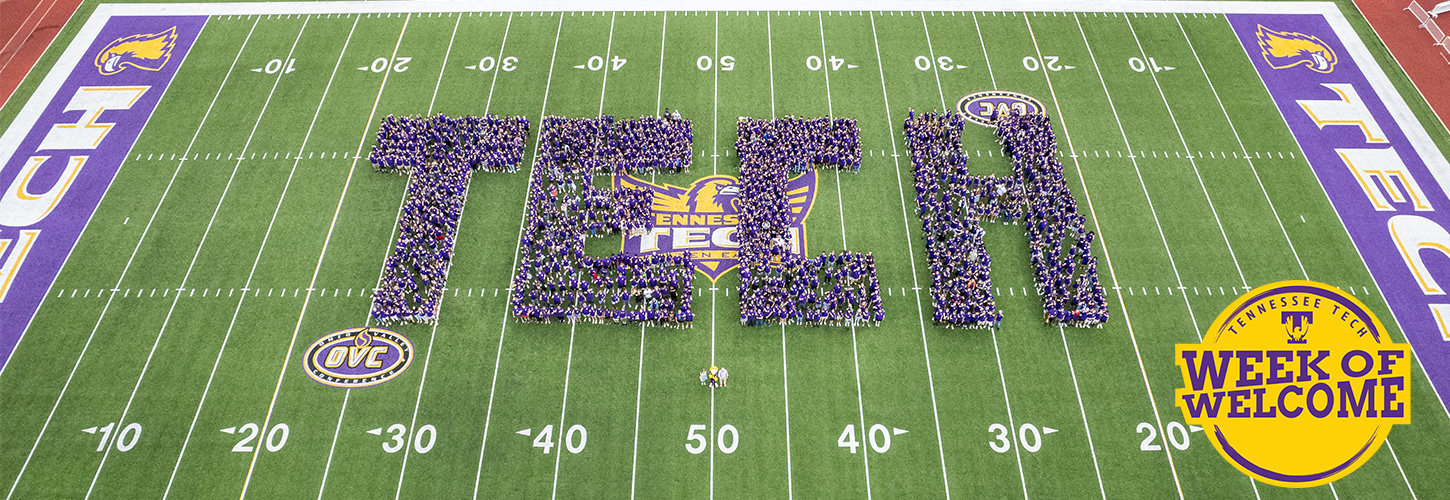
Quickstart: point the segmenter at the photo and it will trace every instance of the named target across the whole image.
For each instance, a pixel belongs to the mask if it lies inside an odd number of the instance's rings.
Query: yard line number
[[[408,438],[407,426],[398,422],[386,428],[386,433],[391,436],[381,444],[383,451],[390,454],[400,452],[406,447]],[[436,427],[430,424],[419,427],[416,432],[412,434],[413,445],[414,451],[420,454],[426,454],[431,450],[436,442],[437,434]],[[384,428],[376,428],[366,432],[372,435],[381,436],[384,432]]]
[[[563,446],[572,454],[578,454],[586,448],[588,436],[585,426],[574,424],[564,433]],[[546,426],[534,437],[532,447],[543,448],[543,453],[548,454],[555,445],[553,438],[553,432],[554,426],[551,424]],[[532,428],[514,432],[526,437],[532,434]]]
[[[726,454],[731,454],[736,450],[739,444],[739,434],[737,428],[730,424],[724,424],[719,430],[717,436],[717,446],[720,451]],[[708,438],[703,434],[699,432],[708,429],[707,425],[695,424],[689,426],[685,448],[690,454],[700,454],[705,450],[708,444]],[[729,437],[727,442],[727,433]]]
[[[825,60],[830,63],[830,71],[842,70],[843,66],[847,69],[855,69],[859,65],[849,64],[845,60],[833,55]],[[823,62],[820,56],[811,55],[806,58],[806,67],[811,71],[818,71],[822,69]]]
[[[1040,451],[1042,444],[1042,436],[1058,432],[1058,430],[1050,427],[1039,427],[1030,423],[1025,423],[1019,426],[1017,441],[1024,450],[1033,453]],[[988,443],[992,450],[998,453],[1005,453],[1011,450],[1010,430],[1007,426],[999,423],[993,423],[988,430],[995,436]]]
[[[1190,442],[1190,430],[1181,423],[1176,421],[1170,421],[1166,427],[1165,433],[1169,444],[1174,448],[1180,451],[1188,449]],[[1138,423],[1136,430],[1139,435],[1147,433],[1140,445],[1140,451],[1162,451],[1162,446],[1154,443],[1158,437],[1157,428],[1148,422]],[[1201,427],[1193,426],[1192,431],[1200,431]]]
[[[138,442],[143,429],[141,424],[133,422],[122,429],[114,441],[115,447],[118,451],[125,452],[131,450]],[[117,427],[117,423],[113,422],[101,427],[92,427],[81,430],[88,434],[95,434],[99,432],[102,436],[96,450],[98,452],[104,451],[111,442],[112,433]]]
[[[947,56],[938,56],[936,59],[936,66],[942,71],[951,71],[955,69],[964,69],[968,66],[955,63],[951,57]],[[926,55],[918,55],[914,61],[916,68],[922,71],[928,71],[932,70],[933,62],[931,58]]]
[[[244,438],[232,448],[231,452],[253,452],[255,448],[251,443],[259,436],[261,427],[256,423],[247,423],[241,426],[224,428],[219,431],[228,434],[245,434]],[[290,427],[284,423],[278,423],[272,427],[265,437],[264,444],[268,452],[278,452],[285,446],[290,435]]]
[[[515,71],[518,58],[513,56],[505,57],[501,60],[502,64],[492,56],[486,56],[479,61],[478,64],[465,67],[471,70],[477,70],[483,72],[489,72],[493,70],[497,67],[503,71],[508,72]]]
[[[697,60],[697,68],[701,71],[709,71],[713,66],[713,58],[708,55],[702,55]],[[720,71],[733,71],[736,59],[732,56],[720,56]]]
[[[872,450],[878,453],[885,453],[891,449],[892,436],[904,434],[910,431],[898,428],[891,428],[879,423],[871,426],[865,436]],[[843,448],[849,448],[851,454],[855,454],[861,445],[857,438],[854,424],[848,424],[838,438],[837,446]]]
[[[577,69],[587,69],[591,71],[599,71],[605,67],[605,59],[601,56],[596,55],[589,58],[585,64],[572,66]],[[612,66],[611,71],[618,71],[627,64],[627,60],[616,55],[608,59]]]

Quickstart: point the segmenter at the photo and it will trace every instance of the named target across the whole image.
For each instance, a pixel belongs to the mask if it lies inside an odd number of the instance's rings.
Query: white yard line
[[[220,363],[223,358],[238,317],[247,296],[245,292],[250,289],[255,272],[267,243],[291,181],[301,160],[300,155],[294,163],[280,198],[257,253],[235,310],[209,376],[176,462],[163,495],[163,500],[167,498],[187,449],[205,403]],[[299,150],[305,150],[323,105],[329,93],[337,71],[355,30],[359,17],[355,21],[344,44],[324,92]]]
[[[183,159],[178,162],[177,167],[161,196],[119,277],[91,332],[46,419],[32,447],[6,496],[6,500],[10,500],[14,493],[40,442],[48,429],[56,411],[85,356],[92,341],[114,298],[115,289],[119,288],[126,276],[142,244],[145,240],[151,226],[158,214],[186,160],[183,154]],[[209,115],[228,80],[258,23],[254,23],[222,81],[187,147],[188,154],[208,119]],[[0,367],[0,374],[3,374],[3,367]],[[186,55],[191,55],[189,49]],[[186,61],[183,57],[182,64]],[[66,260],[69,260],[69,253]]]
[[[640,347],[637,381],[636,408],[632,454],[630,499],[634,499],[636,492],[637,467],[638,463],[638,442],[641,404],[645,335],[644,326],[641,324]]]
[[[1121,293],[1115,293],[1118,297],[1120,305],[1138,361],[1140,370],[1153,412],[1159,435],[1166,436],[1161,416],[1154,398],[1149,379],[1146,372],[1139,347]],[[1108,91],[1099,66],[1081,24],[1081,17],[1074,13],[1074,18],[1099,78],[1125,144],[1129,143],[1120,118],[1118,116],[1115,105]],[[1114,290],[1118,289],[1118,282],[1108,254],[1105,238],[1102,234],[1102,227],[1096,218],[1096,211],[1092,208],[1090,195],[1087,195],[1089,203],[1089,210],[1093,217],[1094,225],[1099,229],[1099,240],[1104,249],[1105,258],[1108,263],[1109,272],[1114,284]],[[1176,471],[1176,467],[1169,446],[1162,446],[1163,450],[1169,461],[1170,469],[1173,475],[1176,488],[1180,498],[1183,498],[1183,490]],[[1081,170],[1070,135],[1064,124],[1064,132],[1068,140],[1069,150],[1074,156],[1074,163],[1077,170],[1086,195],[1087,191],[1085,179],[1082,174]],[[1171,253],[1167,246],[1166,239],[1163,235],[1162,229],[1154,212],[1153,217],[1158,228],[1171,264],[1173,263]],[[1198,329],[1186,294],[1182,294],[1196,335]],[[1182,282],[1175,265],[1173,268],[1176,280],[1181,291]],[[1132,162],[1137,172],[1136,158],[1131,158]],[[1143,185],[1145,197],[1147,197],[1146,186]],[[1141,184],[1141,172],[1138,176]],[[1149,205],[1151,210],[1151,199],[1149,198]],[[1054,101],[1056,104],[1056,96],[1054,92]]]
[[[934,424],[938,445],[939,458],[946,498],[950,500],[950,488],[944,456],[944,446],[940,429],[940,421],[932,371],[928,344],[925,331],[923,307],[920,298],[920,288],[917,275],[919,271],[914,258],[914,249],[911,239],[912,230],[907,212],[904,188],[901,178],[897,140],[884,77],[884,67],[881,60],[879,45],[874,18],[874,13],[870,13],[871,22],[880,78],[882,83],[883,99],[887,119],[886,123],[892,143],[892,153],[902,210],[907,252],[911,265],[914,291],[918,312],[918,319],[922,340],[932,404]]]
[[[432,349],[435,343],[438,326],[441,321],[441,312],[446,292],[439,297],[432,326],[430,330],[428,348],[425,353],[423,371],[415,399],[415,405],[407,432],[407,439],[404,443],[413,443],[413,446],[405,446],[403,450],[403,459],[395,492],[395,500],[400,499],[409,457],[416,446],[417,426],[417,419],[429,370]],[[435,101],[456,36],[457,29],[463,16],[459,15],[450,40],[433,94]],[[453,242],[447,249],[451,257],[443,275],[443,282],[445,287],[456,255],[457,235],[459,231],[455,231]],[[460,229],[467,203],[468,195],[475,171],[467,174],[467,180],[463,194],[464,204],[459,210],[458,229]],[[435,102],[431,99],[427,116],[432,116]],[[493,88],[492,84],[487,101],[491,102]],[[495,77],[501,69],[495,68]],[[382,267],[386,270],[386,264]]]
[[[603,76],[601,87],[601,95],[598,116],[603,116],[604,98],[607,88],[607,83],[608,77],[612,70],[610,59],[612,55],[612,39],[614,31],[616,17],[616,13],[611,13],[611,20],[610,29],[606,49]]]
[[[481,481],[481,473],[491,420],[491,413],[495,394],[503,344],[507,328],[513,287],[511,282],[505,295],[505,312],[503,316],[500,337],[496,352],[495,366],[493,372],[478,463],[476,471],[473,499],[477,499],[479,485]],[[551,87],[553,70],[557,59],[557,52],[564,16],[560,15],[545,90],[538,123],[540,129],[538,133],[541,136],[543,119],[546,115],[548,98]],[[522,235],[528,212],[526,207],[521,216],[513,262],[510,268],[511,275],[516,270],[521,248]],[[536,135],[536,147],[532,158],[537,159],[541,142]],[[530,168],[528,185],[532,186],[534,169]],[[524,203],[527,203],[528,191],[531,187],[525,189]]]
[[[1156,71],[1149,71],[1148,74],[1153,81],[1177,134],[1184,151],[1189,154],[1188,159],[1194,171],[1216,223],[1224,240],[1226,247],[1244,286],[1247,287],[1248,283],[1238,262],[1235,253],[1220,219],[1215,206],[1197,167],[1195,157],[1191,155],[1191,150],[1186,143],[1186,139],[1168,101],[1159,81],[1156,77]],[[1141,55],[1145,61],[1149,59],[1138,37],[1129,17],[1124,16],[1125,22],[1129,28]],[[1129,150],[1133,149],[1128,145]]]
[[[712,125],[712,174],[718,174],[718,159],[719,155],[718,144],[718,133],[719,129],[718,110],[718,103],[719,85],[718,81],[719,71],[719,23],[720,13],[713,14],[714,20],[714,39],[713,60],[711,65],[713,76],[713,89],[712,100],[713,104]],[[712,325],[714,320],[712,315]]]
[[[788,360],[786,346],[785,325],[781,324],[782,372],[785,420],[787,475],[788,499],[793,500],[793,481],[790,427],[788,369]],[[770,86],[771,119],[776,120],[776,110],[773,68],[773,45],[770,19],[775,13],[767,12],[765,16],[767,28],[768,70]]]
[[[289,367],[296,341],[318,278],[332,236],[358,162],[361,158],[362,149],[372,130],[374,118],[388,79],[392,72],[390,65],[388,70],[384,72],[382,81],[354,154],[344,186],[338,201],[321,251],[308,286],[306,295],[285,354],[284,360],[261,428],[266,429],[270,428],[276,402]],[[239,498],[245,498],[262,447],[258,446],[253,453]],[[395,58],[411,17],[411,13],[406,17],[391,57]],[[350,392],[350,388],[345,395],[343,406],[344,412]],[[325,476],[320,487],[319,498],[325,485]],[[331,462],[331,450],[327,461]]]
[[[484,115],[487,116],[491,107],[491,102],[496,86],[498,75],[502,72],[501,67],[504,52],[514,13],[510,12],[506,24],[498,55],[496,61],[499,66],[493,71],[493,75],[491,81],[489,96],[485,105]],[[450,51],[453,42],[450,40]],[[432,106],[430,105],[430,111]]]
[[[856,325],[852,324],[851,329],[856,388],[858,399],[858,412],[860,424],[860,430],[869,437],[869,432],[864,422],[864,401],[860,379],[859,355],[857,349]],[[832,121],[834,120],[833,106],[829,78],[830,67],[826,61],[828,58],[825,44],[823,20],[824,16],[820,12],[816,12],[820,33],[822,60],[821,70],[825,78],[825,87],[829,114]],[[840,168],[835,168],[836,176],[836,185],[838,193],[838,206],[841,224],[842,244],[842,250],[848,250],[844,221],[845,217],[839,176]],[[863,450],[862,456],[865,475],[866,489],[868,500],[872,498],[869,463],[869,454]]]
[[[561,403],[560,422],[556,429],[559,440],[559,445],[555,452],[555,459],[551,499],[556,499],[560,462],[563,454],[568,445],[568,433],[564,425],[567,414],[567,400],[570,376],[572,365],[572,355],[577,327],[577,321],[571,321],[571,334],[568,355],[566,361],[566,375],[564,383],[563,397]]]
[[[665,41],[667,30],[667,20],[669,15],[661,16],[662,20],[660,52],[660,61],[657,84],[657,97],[656,116],[660,116],[662,103],[662,87],[664,63]]]
[[[941,84],[938,66],[934,50],[926,20],[926,14],[922,11],[921,16],[926,40],[928,47],[928,54],[931,59],[931,64],[938,89],[938,93],[942,108],[943,114],[952,112],[946,106],[944,98],[944,90]],[[893,148],[895,148],[894,135],[894,125],[891,125],[893,137]],[[874,13],[873,16],[873,36],[875,35],[874,30]],[[993,76],[992,80],[994,89],[996,84]],[[878,44],[878,62],[879,64],[879,41]],[[990,76],[990,64],[986,64],[988,68]],[[983,43],[982,47],[985,55],[985,46]],[[883,92],[884,90],[884,72],[883,74]],[[978,33],[980,37],[980,31],[978,26]],[[897,152],[893,149],[894,154]]]
[[[1100,491],[1100,495],[1106,500],[1105,486],[1102,478],[1098,459],[1096,454],[1091,432],[1086,415],[1081,393],[1072,360],[1070,350],[1067,343],[1063,326],[1059,324],[1059,333],[1062,338],[1069,371],[1073,382],[1074,391],[1079,404],[1080,414],[1083,420],[1085,433],[1087,438]],[[1066,127],[1048,71],[1045,65],[1040,65],[1042,73],[1049,87],[1050,93],[1053,98],[1054,107],[1059,110],[1058,122],[1065,132]],[[1034,45],[1034,50],[1039,60],[1044,60],[1028,16],[1024,16],[1024,21]]]
[[[124,424],[141,385],[168,326],[181,295],[174,297],[156,337],[120,416],[116,421],[118,428]],[[177,291],[185,289],[191,273],[206,243],[216,218],[225,202],[230,188],[241,165],[238,159],[221,194],[180,284]],[[241,153],[245,153],[262,121],[284,73],[279,72],[258,115],[257,120],[244,143]],[[102,456],[88,488],[85,498],[90,497],[113,447],[108,446]],[[290,60],[312,16],[307,16],[286,56]]]

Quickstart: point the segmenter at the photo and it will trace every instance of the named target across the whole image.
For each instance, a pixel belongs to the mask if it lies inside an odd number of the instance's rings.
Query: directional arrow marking
[[[471,66],[467,66],[466,69],[473,70],[477,69],[477,66],[475,65],[469,65]]]
[[[1042,431],[1043,429],[1043,434],[1050,434],[1058,432],[1058,429],[1043,426]]]
[[[383,429],[381,428],[378,428],[367,431],[368,434],[377,435],[381,435]]]
[[[850,69],[858,68],[858,65],[850,64],[849,65],[848,63],[847,68]]]
[[[968,67],[967,65],[963,65],[959,64],[954,67],[957,69],[964,69]]]
[[[356,68],[361,71],[365,71],[369,70],[369,67],[365,66],[363,67]]]
[[[1163,69],[1165,71],[1173,70],[1177,68],[1176,67],[1166,66],[1164,66]]]
[[[527,429],[521,430],[520,431],[516,431],[516,434],[522,435],[528,437],[531,433],[531,428]]]
[[[1068,66],[1063,66],[1064,69],[1068,69],[1068,70],[1072,69],[1076,69],[1076,67],[1074,66],[1066,65]]]
[[[576,69],[585,69],[586,67],[586,65],[582,64],[580,65],[578,65],[572,66]]]
[[[256,72],[262,72],[263,70],[263,68],[254,68],[256,69],[252,69],[249,71]]]
[[[221,432],[229,434],[235,434],[236,428],[237,427],[230,427],[219,430],[221,431]]]
[[[89,434],[93,434],[97,431],[98,427],[89,427],[91,428],[83,429],[82,432]]]
[[[893,435],[899,435],[907,433],[908,431],[904,429],[897,428],[893,428]]]
[[[1204,429],[1200,426],[1194,425],[1190,425],[1189,428],[1191,432],[1200,432]]]

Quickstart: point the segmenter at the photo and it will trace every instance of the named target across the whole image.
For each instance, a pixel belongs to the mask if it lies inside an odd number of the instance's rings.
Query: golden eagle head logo
[[[695,213],[712,213],[737,212],[739,207],[738,195],[740,194],[740,189],[735,180],[727,178],[714,178],[695,185],[691,192],[690,203]]]
[[[168,62],[176,41],[176,26],[159,33],[131,35],[113,41],[98,53],[94,63],[102,75],[111,75],[119,73],[128,67],[133,67],[150,71],[158,71]]]
[[[1300,33],[1275,31],[1259,25],[1255,34],[1265,60],[1274,69],[1283,69],[1303,64],[1313,71],[1326,74],[1332,72],[1337,60],[1335,53],[1328,45],[1316,36]]]

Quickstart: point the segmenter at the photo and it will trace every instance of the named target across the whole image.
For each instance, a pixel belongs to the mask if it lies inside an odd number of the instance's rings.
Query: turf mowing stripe
[[[304,298],[303,305],[288,347],[281,370],[261,428],[270,428],[271,420],[277,399],[291,359],[297,336],[300,331],[302,321],[305,316],[316,282],[324,258],[344,200],[363,147],[372,129],[372,121],[375,114],[388,78],[393,73],[391,64],[383,74],[381,84],[354,155],[342,192],[340,196],[312,277],[308,286],[308,295]],[[256,463],[262,447],[259,446],[254,450],[239,498],[245,498]],[[396,58],[397,52],[411,16],[410,13],[405,19],[391,58]],[[325,473],[319,494],[325,489]],[[345,393],[343,408],[345,413],[347,397]],[[339,415],[339,428],[342,419]],[[329,464],[332,459],[329,451]],[[346,393],[350,394],[350,388]],[[336,439],[334,436],[334,448]]]
[[[1081,393],[1065,335],[1065,329],[1059,324],[1059,332],[1063,342],[1064,351],[1066,355],[1069,369],[1073,381],[1074,391],[1077,398],[1091,454],[1093,458],[1093,463],[1099,486],[1101,495],[1105,500],[1107,498],[1099,464],[1086,415]],[[1045,64],[1039,64],[1040,68],[1049,88],[1049,92],[1053,97],[1055,106],[1059,111],[1059,122],[1065,132],[1066,126]],[[1023,17],[1039,61],[1044,61],[1042,53],[1029,19],[1025,16]]]
[[[508,309],[514,287],[511,282],[505,295],[505,312],[503,316],[500,337],[496,352],[496,356],[484,426],[474,487],[473,498],[477,500],[483,462],[488,436],[488,432],[491,421],[491,412],[493,405],[503,344],[509,319]],[[538,123],[542,124],[547,108],[549,92],[551,88],[553,71],[557,60],[558,41],[562,32],[562,24],[565,16],[559,15],[560,19],[556,31],[556,39],[554,43],[545,90]],[[516,270],[519,256],[524,226],[527,219],[527,209],[521,216],[513,262],[510,268],[510,274]],[[532,159],[537,160],[539,148],[542,142],[536,136],[536,147]],[[528,186],[532,184],[534,170],[531,166]],[[527,204],[527,188],[524,197]]]
[[[75,374],[78,370],[99,327],[114,298],[114,288],[118,288],[126,275],[149,231],[185,161],[185,157],[180,161],[150,218],[119,277],[116,284],[87,340],[78,356],[77,360],[45,421],[40,432],[7,495],[5,500],[10,500],[49,425]],[[222,82],[196,130],[187,148],[188,153],[194,144],[212,109],[225,86],[256,26],[256,21],[238,51],[237,55]],[[182,65],[185,61],[185,56],[183,56]],[[199,31],[198,38],[202,35]],[[204,33],[205,24],[202,29]]]
[[[1229,253],[1244,286],[1248,284],[1224,229],[1220,218],[1199,172],[1195,158],[1190,154],[1188,159],[1193,169],[1208,202],[1209,207],[1219,228]],[[1169,104],[1161,84],[1157,78],[1157,71],[1150,71],[1149,74],[1158,90],[1162,101],[1178,136],[1185,152],[1190,151],[1183,133]],[[1130,19],[1124,18],[1139,49],[1139,53],[1146,61],[1148,57],[1139,39]],[[1257,495],[1257,486],[1255,490]]]
[[[243,293],[239,300],[202,394],[192,421],[163,495],[163,500],[168,497],[178,471],[215,377],[216,371],[224,355],[236,322],[246,298],[245,292],[250,290],[255,272],[268,241],[275,222],[301,159],[300,154],[294,163],[265,234],[243,288]],[[313,118],[305,135],[299,150],[305,149],[310,139],[323,105],[330,90],[338,69],[352,37],[359,19],[355,19],[343,46]],[[242,161],[239,157],[238,164]]]
[[[123,424],[148,370],[157,348],[160,344],[172,315],[181,297],[178,293],[170,307],[139,375],[137,381],[117,422],[118,427]],[[226,184],[180,284],[179,289],[184,289],[206,242],[217,215],[224,203],[236,174],[240,169],[242,161],[238,160]],[[269,92],[255,123],[242,148],[242,154],[249,147],[272,99],[284,73],[278,71],[278,76]],[[88,499],[92,493],[111,451],[111,447],[107,447],[98,466],[85,496]],[[290,59],[311,18],[309,15],[304,21],[287,55],[287,59]],[[286,186],[283,191],[285,196]]]
[[[918,319],[925,358],[930,392],[932,400],[933,417],[936,434],[944,488],[947,500],[950,500],[950,486],[945,462],[943,441],[941,436],[938,406],[933,375],[931,369],[930,355],[925,330],[923,309],[920,299],[920,288],[917,275],[918,271],[914,258],[915,252],[911,239],[911,229],[906,207],[904,185],[901,180],[897,142],[885,81],[884,68],[881,58],[879,41],[873,12],[869,13],[871,22],[874,45],[878,63],[878,72],[882,86],[884,108],[887,119],[886,123],[892,143],[892,153],[902,210],[907,252],[911,264],[913,285],[918,312]]]

